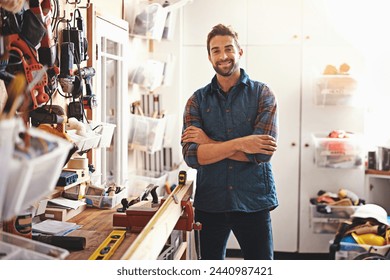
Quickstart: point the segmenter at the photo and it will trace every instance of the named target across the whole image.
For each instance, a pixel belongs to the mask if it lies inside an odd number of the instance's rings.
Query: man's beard
[[[218,62],[216,65],[213,65],[215,72],[222,76],[227,77],[232,75],[239,66],[240,65],[233,60],[228,60],[233,63],[230,66],[227,70],[224,70],[224,68],[218,66]]]

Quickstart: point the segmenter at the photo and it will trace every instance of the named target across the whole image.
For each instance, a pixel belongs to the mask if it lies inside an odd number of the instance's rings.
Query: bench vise
[[[158,209],[166,200],[162,199],[159,207],[137,207],[137,203],[127,209],[124,214],[118,213],[113,214],[113,227],[124,227],[132,229],[130,230],[135,230],[144,228],[157,211]],[[193,207],[191,202],[188,197],[188,200],[183,200],[180,202],[182,209],[182,214],[176,224],[174,228],[176,230],[188,231],[197,230],[201,230],[201,224],[197,223],[194,223],[194,212]]]
[[[156,207],[137,207],[137,204],[140,205],[140,202],[133,205],[128,208],[124,212],[126,213],[117,213],[113,214],[113,227],[124,227],[129,228],[133,231],[141,230],[145,227],[160,208],[166,203],[168,199],[172,202],[178,204],[180,203],[182,213],[177,222],[174,228],[176,230],[188,231],[197,230],[201,230],[201,223],[194,223],[194,210],[192,204],[190,200],[192,192],[192,183],[187,191],[179,202],[176,196],[175,191],[166,198],[161,199],[160,204]],[[185,177],[182,173],[179,177],[179,186],[183,187],[185,183]]]

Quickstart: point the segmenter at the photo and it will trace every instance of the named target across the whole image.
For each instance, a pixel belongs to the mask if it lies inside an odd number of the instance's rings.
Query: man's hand
[[[275,140],[272,136],[268,135],[251,135],[244,137],[240,138],[240,150],[245,153],[251,154],[262,153],[260,154],[272,155],[276,151],[277,145]]]
[[[217,142],[209,138],[205,132],[201,129],[197,127],[193,126],[188,126],[184,131],[181,138],[182,142],[186,143],[188,142],[192,142],[198,144],[202,144],[215,143]]]

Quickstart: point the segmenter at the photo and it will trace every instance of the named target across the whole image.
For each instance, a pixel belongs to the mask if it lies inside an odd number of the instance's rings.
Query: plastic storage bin
[[[30,204],[40,199],[54,189],[60,175],[66,159],[72,146],[70,142],[39,129],[33,127],[28,129],[28,133],[32,136],[41,138],[51,142],[55,142],[59,145],[50,152],[29,160],[25,159],[22,160],[13,158],[10,162],[10,172],[7,185],[7,189],[5,193],[3,209],[3,221],[11,218],[30,206]]]
[[[363,165],[363,151],[361,141],[359,135],[354,135],[349,138],[333,138],[327,137],[327,134],[323,133],[316,133],[312,135],[315,148],[315,162],[318,167],[333,168],[348,168],[352,169],[357,168],[361,168]]]
[[[0,219],[1,221],[3,206],[9,173],[10,163],[14,149],[14,143],[15,129],[17,125],[17,119],[13,119],[5,120],[0,121]]]
[[[340,224],[345,221],[350,219],[350,217],[356,210],[360,206],[342,206],[320,205],[310,205],[310,225],[312,229],[313,233],[320,234],[336,234]]]
[[[128,194],[128,189],[125,187],[118,193],[113,196],[105,196],[89,195],[85,195],[85,200],[88,206],[89,205],[98,208],[106,209],[110,209],[116,206],[121,203],[122,198],[127,198]]]
[[[166,147],[171,147],[177,144],[175,131],[177,128],[177,116],[173,114],[171,114],[165,116],[166,120],[166,126],[164,135],[163,146]]]
[[[368,253],[372,253],[370,255],[375,258],[381,257],[385,258],[390,252],[390,245],[381,246],[377,246],[358,244],[344,242],[340,242],[340,247],[336,251],[334,256],[335,260],[356,260],[363,259],[364,256],[368,257]],[[330,241],[330,247],[333,243],[333,240]]]
[[[131,148],[134,149],[144,151],[149,153],[153,153],[157,151],[162,149],[166,122],[166,118],[160,118],[160,119],[131,114],[130,117],[130,122],[129,141],[131,144]]]
[[[84,136],[78,135],[75,130],[67,130],[68,135],[77,146],[79,148],[78,151],[87,151],[94,148],[97,148],[99,144],[101,137],[101,135],[96,133],[93,131],[88,131],[86,135]]]
[[[116,126],[115,124],[100,122],[90,121],[90,128],[101,136],[99,142],[97,146],[97,148],[107,148],[111,146],[111,143],[114,131]]]
[[[358,88],[356,79],[348,75],[322,75],[317,81],[316,99],[315,100],[316,105],[326,105],[353,106],[358,104]]]
[[[141,2],[136,9],[134,18],[132,21],[131,35],[137,37],[148,39],[161,40],[163,36],[164,27],[167,17],[167,10],[159,3],[153,3]]]
[[[5,232],[0,232],[0,260],[46,260],[65,259],[69,255],[69,251],[58,247],[40,242]]]

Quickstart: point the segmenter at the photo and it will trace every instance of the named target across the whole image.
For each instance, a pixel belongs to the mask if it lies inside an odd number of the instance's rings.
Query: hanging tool
[[[66,119],[65,114],[65,113],[62,107],[58,105],[45,105],[43,106],[38,108],[34,110],[30,111],[29,115],[31,120],[31,124],[35,127],[37,127],[41,124],[60,124],[64,123]]]
[[[30,83],[33,81],[38,72],[40,72],[45,67],[38,62],[38,56],[36,50],[29,47],[25,41],[20,38],[19,34],[12,34],[7,36],[6,35],[7,45],[7,51],[12,52],[20,58],[24,73],[26,77],[27,82]],[[32,101],[32,105],[33,109],[37,108],[40,104],[47,102],[49,99],[49,95],[45,91],[45,87],[48,83],[48,78],[47,73],[44,73],[42,79],[36,83],[34,87],[30,91],[30,96]]]
[[[126,230],[113,230],[109,235],[101,244],[91,255],[88,260],[105,260],[110,259],[113,254],[118,248],[124,239],[126,234]]]
[[[29,0],[29,9],[25,13],[30,10],[36,17],[40,23],[39,27],[43,32],[38,42],[39,44],[37,47],[38,51],[38,55],[40,64],[47,66],[47,86],[46,90],[49,95],[52,95],[57,88],[58,84],[59,67],[55,64],[57,55],[57,45],[54,39],[51,26],[53,17],[52,12],[51,0]],[[25,33],[33,33],[36,32],[28,29]]]
[[[92,108],[96,108],[98,104],[96,95],[93,94],[92,89],[92,78],[95,74],[96,73],[94,68],[92,67],[84,67],[79,70],[81,71],[77,70],[74,73],[77,78],[77,76],[84,80],[86,87],[86,94],[83,98],[82,103],[83,101],[84,108],[90,109]]]
[[[40,42],[40,46],[38,50],[40,62],[44,65],[46,65],[49,67],[53,67],[55,62],[56,56],[56,45],[53,38],[51,25],[52,19],[51,0],[29,0],[29,5],[30,9],[40,20],[44,24],[45,33],[43,37]]]
[[[84,22],[80,12],[79,9],[75,9],[74,13],[79,15],[74,18],[74,26],[65,28],[62,30],[63,42],[72,42],[74,45],[74,64],[79,65],[84,61],[88,60],[87,50],[88,52],[88,43],[86,38]]]
[[[144,113],[141,107],[141,103],[139,100],[132,103],[132,114],[137,114],[143,116],[144,116]]]

